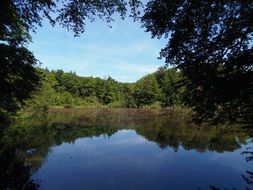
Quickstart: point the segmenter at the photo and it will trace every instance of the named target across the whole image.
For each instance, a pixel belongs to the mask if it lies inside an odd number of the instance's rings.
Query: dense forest
[[[183,88],[178,85],[178,81],[182,79],[180,72],[175,69],[170,69],[160,68],[155,72],[144,77],[134,83],[124,83],[118,82],[110,77],[102,79],[98,77],[85,77],[77,76],[75,72],[65,72],[61,70],[51,71],[45,69],[37,68],[37,71],[41,77],[41,83],[40,88],[33,93],[30,99],[27,100],[25,109],[32,111],[46,111],[49,107],[56,106],[72,107],[73,106],[97,106],[138,108],[146,106],[165,107],[176,105],[183,105],[182,96]]]
[[[1,64],[0,71],[0,117],[3,121],[4,115],[14,115],[32,95],[34,101],[41,102],[45,95],[44,101],[50,105],[64,105],[68,104],[79,105],[94,102],[102,105],[117,104],[129,107],[140,107],[158,102],[162,107],[179,103],[177,92],[184,93],[184,104],[195,111],[195,118],[200,122],[204,121],[223,122],[241,122],[252,126],[253,120],[253,50],[253,1],[170,1],[152,0],[148,1],[132,0],[87,1],[65,0],[54,1],[50,0],[2,0],[0,4],[0,60]],[[105,80],[95,80],[94,88],[102,88],[98,91],[80,87],[85,80],[93,81],[87,78],[82,78],[78,85],[70,87],[68,81],[63,85],[59,81],[60,73],[52,74],[44,72],[46,76],[42,86],[41,95],[34,91],[38,89],[40,78],[35,68],[39,62],[27,46],[32,41],[31,34],[47,20],[53,26],[57,25],[72,32],[74,36],[79,36],[86,31],[86,23],[101,19],[109,23],[114,21],[115,13],[123,19],[130,16],[135,21],[139,21],[146,32],[150,33],[152,38],[165,38],[168,42],[160,52],[160,58],[165,58],[165,66],[169,65],[180,71],[184,78],[178,85],[184,87],[178,91],[172,91],[170,82],[165,85],[166,77],[161,81],[156,74],[147,76],[133,84],[119,84],[110,78]],[[78,78],[73,74],[62,74],[62,80],[71,76]],[[47,82],[52,75],[52,80],[56,81],[55,85]],[[51,97],[42,93],[52,93]],[[152,86],[153,90],[145,90]],[[62,97],[56,99],[60,93]],[[47,91],[42,88],[49,88]]]

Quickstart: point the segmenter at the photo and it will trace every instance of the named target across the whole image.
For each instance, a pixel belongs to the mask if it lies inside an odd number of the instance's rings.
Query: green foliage
[[[167,1],[153,0],[148,3],[142,18],[143,25],[146,29],[146,31],[151,32],[153,37],[168,37],[168,44],[161,51],[160,55],[164,58],[166,63],[178,67],[186,79],[185,82],[186,89],[184,99],[188,106],[192,107],[197,113],[197,119],[200,121],[206,121],[225,122],[225,121],[253,123],[253,61],[253,1],[247,1]]]
[[[46,112],[49,107],[56,106],[94,106],[123,107],[130,108],[147,106],[158,107],[159,105],[166,106],[181,105],[181,91],[176,89],[174,83],[176,84],[179,79],[180,81],[180,73],[172,69],[161,69],[154,73],[146,76],[135,83],[120,83],[109,77],[105,79],[89,77],[81,77],[72,72],[66,73],[61,70],[48,72],[48,70],[40,69],[38,67],[37,71],[42,79],[42,83],[41,88],[32,93],[31,98],[26,103],[26,110],[30,112]],[[169,77],[171,77],[169,82],[165,80]],[[166,103],[169,99],[170,103]],[[164,75],[160,73],[166,73]]]
[[[144,105],[150,105],[159,99],[160,94],[160,90],[156,79],[154,75],[147,75],[147,76],[143,78],[136,82],[136,83],[133,95],[136,103],[137,107],[141,107]]]
[[[162,107],[167,107],[175,105],[181,105],[183,104],[182,99],[182,95],[183,89],[179,84],[182,79],[181,73],[177,71],[178,70],[172,68],[172,69],[159,68],[154,74],[161,90],[161,94],[160,99]]]
[[[101,0],[96,1],[90,0],[85,1],[67,0],[69,1],[61,0],[54,1],[50,0],[1,0],[0,5],[0,40],[7,40],[10,42],[15,42],[19,38],[22,42],[27,38],[27,34],[29,30],[35,31],[37,27],[42,25],[42,19],[44,18],[48,20],[53,25],[58,24],[64,28],[73,31],[77,36],[85,31],[86,21],[93,21],[97,18],[105,20],[107,22],[113,21],[112,16],[114,13],[118,13],[123,19],[126,15],[127,7],[131,7],[131,15],[136,17],[138,14],[137,8],[141,6],[141,2],[138,0],[128,0],[130,1],[122,0],[109,0],[105,1]]]
[[[4,44],[0,44],[0,64],[1,62],[0,71],[0,112],[5,112],[14,113],[18,109],[24,104],[24,100],[30,97],[30,92],[34,90],[39,87],[40,83],[40,79],[39,74],[34,67],[37,63],[37,61],[33,55],[30,51],[23,47],[17,47]]]
[[[99,101],[104,105],[106,105],[115,101],[119,99],[119,88],[118,83],[109,77],[107,80],[105,80],[97,79],[96,88],[96,95]]]
[[[173,73],[156,76],[161,93],[156,92],[156,86],[154,93],[150,93],[149,87],[143,87],[137,83],[133,93],[121,95],[115,82],[96,81],[96,83],[84,82],[73,73],[66,74],[57,71],[57,82],[53,88],[59,96],[55,95],[58,100],[53,104],[81,104],[86,98],[98,100],[101,104],[105,105],[121,99],[124,106],[128,107],[148,105],[159,99],[162,106],[170,106],[176,104],[181,104],[181,93],[184,92],[184,103],[195,110],[199,121],[209,121],[223,122],[227,121],[253,123],[253,71],[252,67],[253,53],[253,1],[171,1],[149,0],[146,5],[141,20],[146,31],[152,33],[152,37],[169,37],[168,44],[161,51],[161,57],[165,58],[166,64],[176,66],[184,77],[183,88],[174,87],[177,74]],[[137,9],[143,4],[138,0],[119,0],[97,1],[89,0],[85,1],[65,0],[54,1],[50,0],[0,0],[0,60],[1,64],[0,71],[1,76],[0,85],[1,89],[0,96],[0,112],[14,113],[22,106],[24,102],[39,85],[39,77],[34,67],[38,62],[25,46],[31,40],[29,32],[36,31],[36,26],[41,26],[43,18],[47,18],[52,25],[57,24],[72,31],[76,37],[84,32],[87,20],[93,21],[97,18],[103,19],[108,22],[112,21],[112,15],[117,12],[123,19],[127,12],[127,7],[130,7],[131,15],[135,18],[139,18],[140,11]],[[86,78],[82,80],[91,81],[95,80]]]
[[[116,102],[112,102],[107,105],[108,108],[122,108],[123,106],[121,102],[119,101],[114,101]]]
[[[122,107],[131,108],[132,108],[136,107],[136,103],[135,100],[133,96],[134,92],[134,84],[123,84],[121,88],[121,97],[120,101],[122,102]]]
[[[75,36],[77,36],[85,31],[86,20],[92,21],[96,18],[104,19],[108,22],[112,21],[112,15],[118,12],[123,19],[126,15],[127,9],[130,5],[132,16],[136,17],[138,14],[137,9],[141,4],[139,0],[120,1],[116,0],[102,1],[91,1],[93,0],[84,1],[68,0],[70,1],[61,0],[57,1],[47,0],[0,0],[0,64],[1,62],[0,71],[1,76],[0,85],[1,89],[0,98],[0,112],[5,112],[14,113],[22,106],[24,102],[36,88],[39,84],[39,78],[37,73],[34,68],[36,66],[37,62],[33,55],[26,47],[27,43],[31,41],[30,32],[31,31],[35,32],[37,27],[42,25],[42,19],[46,17],[52,25],[58,24],[64,28],[73,31]],[[70,95],[80,96],[80,93],[85,97],[87,92],[78,92],[78,85],[74,88],[72,84],[78,82],[73,80],[77,78],[72,73],[60,79],[68,89],[57,89],[57,91],[62,91],[61,90],[69,92],[71,94],[63,94],[65,101],[71,101],[68,103],[73,103],[70,97]],[[102,97],[103,103],[107,104],[113,100],[110,93]],[[61,73],[58,73],[60,78]]]

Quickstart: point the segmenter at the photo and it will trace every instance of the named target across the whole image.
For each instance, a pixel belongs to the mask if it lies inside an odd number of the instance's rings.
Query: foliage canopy
[[[29,98],[31,92],[35,90],[40,86],[39,73],[36,72],[34,67],[40,63],[34,58],[32,53],[26,48],[26,44],[31,41],[30,32],[35,32],[37,27],[42,25],[42,19],[46,17],[52,25],[58,24],[64,28],[73,31],[76,37],[85,31],[86,20],[94,21],[96,17],[103,19],[108,22],[112,21],[112,15],[118,12],[123,19],[126,16],[127,6],[131,6],[131,16],[136,17],[137,15],[137,8],[142,4],[137,0],[131,0],[127,1],[123,0],[84,0],[80,1],[74,0],[60,0],[56,1],[50,0],[0,0],[0,60],[1,64],[0,69],[1,76],[0,85],[1,89],[0,94],[0,112],[10,112],[14,113],[23,103],[25,99]]]
[[[42,84],[40,88],[32,93],[32,97],[26,101],[26,105],[27,111],[38,112],[46,110],[49,106],[87,106],[85,107],[94,106],[123,107],[131,108],[149,106],[155,103],[155,102],[159,104],[163,107],[178,105],[182,105],[182,92],[175,90],[174,84],[181,80],[180,74],[174,69],[166,69],[160,68],[159,70],[142,78],[134,83],[120,83],[109,77],[105,79],[90,77],[81,77],[72,72],[67,73],[60,70],[54,71],[50,71],[42,69],[37,69],[42,79]],[[164,76],[160,76],[160,72],[164,72]],[[166,76],[170,76],[170,80],[167,80]],[[160,80],[157,79],[159,75]]]
[[[128,6],[131,10],[131,17],[140,18],[146,31],[151,33],[153,37],[164,37],[168,38],[168,44],[161,51],[160,56],[164,58],[167,65],[172,65],[181,71],[184,79],[180,84],[185,85],[184,100],[188,106],[193,107],[197,114],[199,121],[210,120],[219,122],[228,120],[233,121],[245,121],[253,124],[253,63],[253,4],[252,0],[224,1],[192,1],[188,0],[178,1],[149,0],[146,5],[141,16],[138,8],[144,5],[138,0],[60,0],[56,1],[48,0],[1,0],[0,5],[0,45],[1,50],[0,59],[1,64],[0,73],[10,73],[1,75],[1,88],[8,88],[0,93],[1,99],[1,111],[15,111],[29,95],[39,84],[38,75],[33,68],[38,62],[25,46],[31,40],[29,32],[36,31],[36,27],[41,26],[43,18],[47,18],[52,25],[57,24],[72,31],[76,37],[84,32],[87,20],[93,21],[97,18],[110,22],[114,13],[118,13],[123,19],[126,15]],[[21,88],[10,88],[17,83],[9,81],[8,76],[13,74],[17,78],[23,78],[27,87]],[[20,68],[19,72],[10,72],[9,66],[15,68]],[[112,97],[108,93],[108,97],[104,97],[106,102],[110,102]],[[17,98],[13,97],[19,94],[23,95]],[[20,63],[26,66],[19,67]],[[27,72],[27,76],[22,75]]]
[[[164,36],[168,38],[168,44],[161,51],[160,55],[165,58],[166,64],[176,66],[186,78],[185,82],[186,88],[185,100],[189,106],[194,107],[198,114],[200,120],[206,120],[210,119],[219,121],[226,120],[234,121],[239,117],[247,120],[253,117],[253,55],[253,2],[249,0],[243,1],[192,1],[188,0],[182,1],[169,1],[153,0],[148,2],[142,18],[143,26],[147,31],[152,33],[152,36],[160,38]]]

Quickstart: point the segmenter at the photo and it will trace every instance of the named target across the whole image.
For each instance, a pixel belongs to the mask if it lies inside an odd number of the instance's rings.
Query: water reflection
[[[245,151],[244,151],[240,154],[246,155],[246,158],[245,158],[247,162],[253,161],[253,144],[251,140],[251,144],[249,143],[251,146],[246,147]],[[247,184],[253,184],[253,170],[249,171],[251,170],[246,170],[246,171],[243,175],[242,173],[242,177]],[[253,169],[252,167],[251,169]]]
[[[203,127],[196,126],[190,122],[191,113],[180,110],[167,110],[109,109],[98,109],[74,110],[68,109],[63,111],[54,111],[45,118],[35,118],[18,122],[1,133],[0,149],[0,189],[35,189],[39,188],[46,189],[81,189],[85,188],[93,189],[209,189],[237,188],[241,189],[252,188],[252,168],[249,168],[252,155],[251,131],[241,127],[227,126]]]

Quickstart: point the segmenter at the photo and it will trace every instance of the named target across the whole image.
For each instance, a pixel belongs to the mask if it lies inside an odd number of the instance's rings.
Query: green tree
[[[168,38],[168,44],[161,51],[160,55],[165,58],[166,64],[170,64],[179,69],[185,77],[186,92],[185,96],[185,100],[188,106],[192,107],[197,113],[197,117],[199,121],[215,121],[219,122],[226,121],[245,121],[252,124],[253,122],[253,57],[253,2],[248,0],[244,1],[192,1],[188,0],[184,1],[169,1],[153,0],[148,2],[142,18],[143,25],[146,29],[146,31],[151,32],[152,36],[160,38],[164,36]]]
[[[40,78],[39,74],[34,67],[36,65],[37,61],[33,55],[26,48],[3,44],[0,43],[0,64],[1,62],[0,71],[0,114],[6,112],[10,113],[14,113],[18,109],[24,104],[24,100],[30,97],[30,93],[36,89],[40,86]]]
[[[182,79],[180,72],[175,69],[171,69],[159,68],[154,74],[158,83],[159,87],[161,90],[161,94],[160,98],[161,104],[163,107],[167,107],[175,105],[181,105],[183,104],[182,99],[183,88],[179,85],[179,81],[183,80]]]
[[[122,107],[131,108],[132,108],[136,107],[135,102],[135,100],[133,96],[134,92],[134,84],[123,84],[121,88],[121,99],[120,99]]]
[[[145,105],[150,105],[156,101],[159,100],[160,92],[160,91],[156,78],[152,75],[148,75],[138,81],[136,83],[133,94],[135,101],[137,107],[141,107]]]
[[[111,79],[104,80],[100,79],[99,78],[96,87],[96,95],[99,101],[104,105],[106,105],[113,102],[113,101],[118,99],[114,88],[112,83],[110,81]]]
[[[130,0],[128,3],[123,0],[108,0],[104,1],[100,0],[96,1],[91,0],[85,1],[81,1],[71,0],[67,1],[63,0],[56,1],[48,0],[0,0],[0,60],[1,64],[0,69],[1,78],[0,83],[1,90],[0,95],[0,112],[10,112],[14,113],[24,102],[36,88],[39,84],[39,76],[36,72],[34,67],[38,62],[30,51],[26,47],[27,43],[31,41],[31,38],[29,34],[31,31],[35,32],[37,27],[42,25],[42,19],[47,18],[52,25],[57,24],[74,32],[75,37],[79,35],[85,31],[85,25],[87,20],[93,21],[97,18],[103,19],[109,22],[113,20],[112,16],[115,12],[119,13],[122,18],[126,16],[127,8],[128,4],[131,8],[132,16],[137,17],[137,12],[136,8],[141,5],[138,0]]]
[[[96,85],[96,80],[90,77],[87,77],[83,78],[79,80],[80,84],[79,87],[80,95],[82,98],[86,98],[91,97],[89,98],[95,97],[96,93],[95,91]]]
[[[55,77],[57,82],[55,86],[56,90],[59,92],[67,91],[73,95],[79,96],[80,94],[80,89],[79,85],[80,85],[79,81],[79,77],[74,73],[72,72],[66,73],[61,70],[57,70],[55,73]]]

